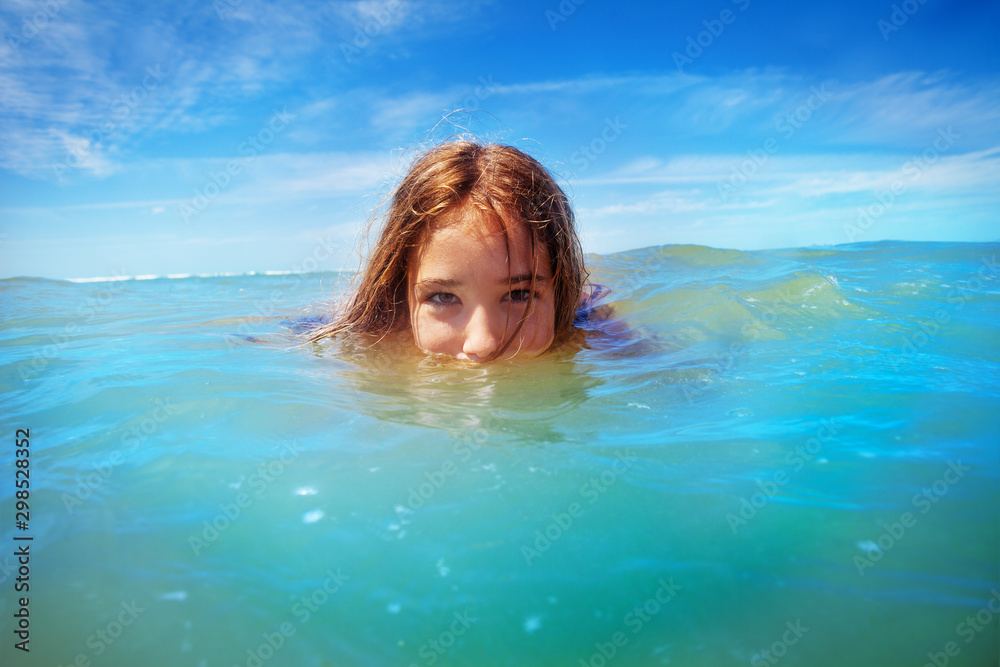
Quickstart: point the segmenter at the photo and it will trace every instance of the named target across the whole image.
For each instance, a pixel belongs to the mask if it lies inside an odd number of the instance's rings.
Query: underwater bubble
[[[881,548],[872,540],[865,540],[857,542],[857,547],[866,553],[871,552],[881,552]]]
[[[325,512],[320,509],[316,509],[305,513],[302,519],[303,523],[314,523],[320,520],[325,516]]]

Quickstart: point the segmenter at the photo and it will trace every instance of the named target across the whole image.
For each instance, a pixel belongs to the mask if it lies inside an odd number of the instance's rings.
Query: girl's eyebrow
[[[448,278],[426,278],[416,283],[416,286],[434,285],[449,288],[461,287],[464,283],[460,280]],[[518,284],[532,281],[532,274],[522,274],[520,275],[500,278],[497,282],[496,285]],[[534,278],[537,283],[543,283],[548,281],[548,277],[537,275]]]
[[[512,276],[509,279],[505,277],[497,281],[498,285],[514,284],[518,284],[524,282],[531,282],[532,278],[532,274],[520,274],[522,275]],[[535,275],[533,279],[537,282],[545,282],[549,279],[540,275]]]
[[[417,282],[415,286],[420,286],[432,284],[448,288],[459,287],[464,283],[456,279],[432,278],[427,278]]]

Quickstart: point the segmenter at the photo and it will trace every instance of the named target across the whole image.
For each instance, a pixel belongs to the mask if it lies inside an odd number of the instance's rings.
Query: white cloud
[[[665,162],[651,157],[640,158],[620,168],[595,177],[574,181],[574,185],[606,188],[620,186],[655,185],[688,186],[692,190],[710,190],[715,194],[718,183],[734,187],[734,195],[759,194],[767,197],[792,195],[803,198],[821,197],[833,194],[868,192],[889,187],[894,182],[903,181],[908,189],[974,191],[1000,182],[1000,146],[987,150],[951,155],[944,151],[901,153],[893,155],[805,155],[791,156],[771,155],[761,162],[755,162],[746,155],[682,156]]]

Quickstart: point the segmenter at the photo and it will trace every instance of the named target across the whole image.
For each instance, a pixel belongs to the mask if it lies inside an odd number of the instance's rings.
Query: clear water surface
[[[827,248],[748,252],[675,245],[591,258],[595,281],[606,285],[624,335],[588,331],[585,343],[530,362],[464,368],[392,349],[362,350],[338,344],[283,346],[283,320],[300,316],[343,283],[337,274],[224,276],[81,283],[28,279],[0,280],[3,403],[0,559],[2,665],[327,666],[436,665],[810,665],[997,665],[1000,603],[1000,365],[998,244],[869,243]],[[16,536],[30,535],[30,655],[15,649]],[[15,430],[30,427],[30,523],[26,531],[14,524]]]

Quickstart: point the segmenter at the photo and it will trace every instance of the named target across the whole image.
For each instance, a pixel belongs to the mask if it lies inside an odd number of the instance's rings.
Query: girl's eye
[[[435,293],[426,298],[429,303],[440,306],[457,304],[459,300],[457,296],[451,293]]]
[[[530,290],[514,290],[509,293],[509,298],[511,302],[516,303],[527,303],[531,295]]]

